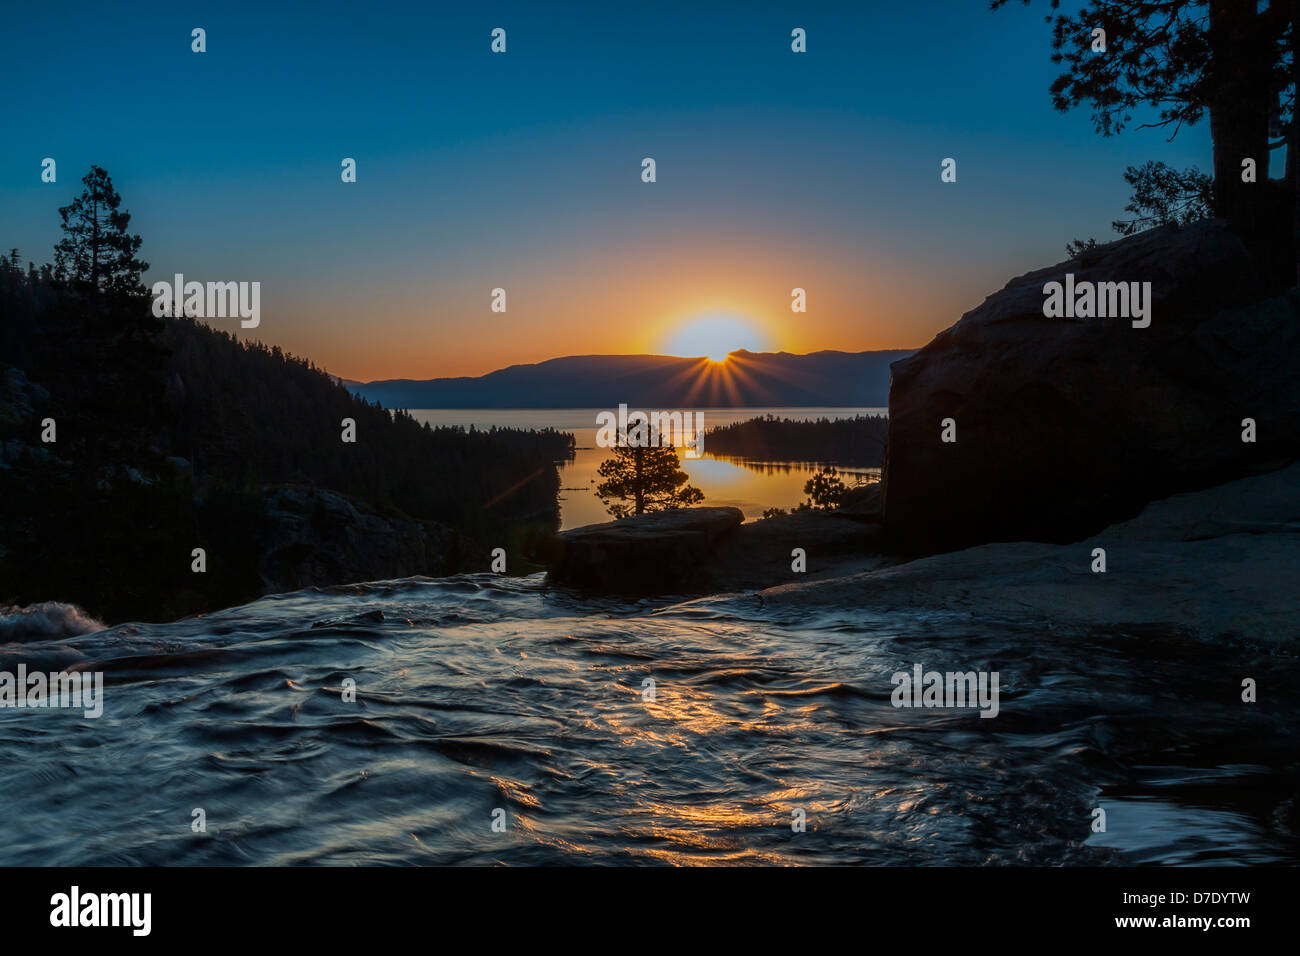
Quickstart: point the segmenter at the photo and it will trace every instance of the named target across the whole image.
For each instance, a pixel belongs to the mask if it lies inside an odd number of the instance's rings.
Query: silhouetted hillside
[[[553,495],[535,496],[526,490],[507,496],[485,511],[486,504],[541,466],[569,456],[572,437],[549,430],[535,432],[512,429],[467,432],[455,427],[430,428],[403,412],[390,412],[354,395],[308,361],[256,343],[241,343],[233,336],[188,319],[167,320],[163,341],[171,352],[166,364],[168,405],[174,414],[163,434],[167,452],[190,460],[197,475],[234,484],[304,482],[344,493],[374,505],[477,532],[491,528],[498,517],[533,517],[549,513]],[[344,418],[356,421],[356,443],[340,440]]]
[[[725,363],[657,355],[603,355],[563,357],[536,364],[510,366],[482,376],[425,380],[387,380],[349,386],[355,393],[389,408],[614,408],[620,403],[646,408],[771,407],[886,407],[892,362],[912,354],[911,349],[849,353],[829,350],[799,356],[787,353],[751,353],[743,350],[732,353]]]
[[[148,320],[148,301],[137,294],[97,295],[58,278],[50,268],[22,270],[0,259],[0,602],[74,601],[103,619],[164,619],[247,601],[267,591],[422,573],[486,570],[492,547],[505,547],[515,570],[529,542],[558,526],[556,461],[571,454],[573,437],[551,431],[434,429],[359,398],[309,362],[185,319]],[[343,441],[344,418],[355,422],[355,442]],[[205,550],[205,570],[193,570],[194,548]]]

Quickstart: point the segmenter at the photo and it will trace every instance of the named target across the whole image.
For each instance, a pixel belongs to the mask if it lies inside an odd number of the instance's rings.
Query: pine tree
[[[140,236],[127,233],[131,215],[120,208],[121,200],[106,170],[94,165],[82,181],[86,188],[72,203],[59,209],[65,237],[55,245],[56,275],[91,295],[110,294],[144,294],[142,276],[149,266],[135,257],[142,242]]]
[[[153,316],[142,274],[149,266],[137,257],[142,237],[128,233],[131,214],[120,207],[122,200],[105,169],[94,165],[82,180],[85,189],[70,204],[59,209],[64,237],[55,246],[55,278],[72,294],[61,299],[48,324],[46,338],[79,385],[68,394],[70,408],[78,420],[73,432],[89,444],[82,463],[92,468],[110,461],[123,466],[128,460],[140,463],[150,455],[163,403],[161,372],[166,353],[161,340],[163,322]]]
[[[649,511],[670,510],[699,503],[705,498],[701,489],[686,484],[690,477],[680,468],[680,460],[675,449],[669,446],[651,447],[619,445],[614,450],[614,455],[598,466],[597,475],[607,480],[598,485],[596,492],[616,519]]]
[[[806,481],[803,491],[809,496],[809,507],[832,511],[837,506],[848,490],[834,467],[822,468]]]

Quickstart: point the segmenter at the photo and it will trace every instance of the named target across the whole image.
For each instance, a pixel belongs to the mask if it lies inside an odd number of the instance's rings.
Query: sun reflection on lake
[[[559,466],[562,530],[611,520],[611,516],[595,493],[598,465],[610,455],[609,450],[596,446],[596,417],[600,409],[526,410],[492,409],[410,410],[417,421],[438,425],[533,428],[551,427],[574,433],[577,445],[574,459]],[[693,485],[705,492],[704,506],[728,506],[740,508],[748,521],[761,518],[765,508],[792,508],[804,500],[803,485],[819,466],[810,462],[752,462],[710,456],[706,437],[702,459],[682,458],[682,467]],[[702,409],[706,429],[768,415],[803,420],[886,414],[885,408],[756,408]],[[852,484],[855,479],[879,474],[879,469],[837,467],[847,483]]]

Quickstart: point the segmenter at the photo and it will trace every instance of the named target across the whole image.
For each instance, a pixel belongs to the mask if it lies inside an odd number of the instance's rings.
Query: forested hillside
[[[155,319],[140,277],[147,265],[134,257],[140,240],[129,235],[107,175],[95,170],[84,180],[102,210],[97,255],[88,257],[84,230],[59,245],[54,265],[20,267],[17,249],[0,262],[0,604],[53,600],[77,603],[104,619],[164,619],[250,600],[263,592],[306,583],[340,583],[383,571],[386,575],[487,570],[491,548],[506,547],[516,570],[534,539],[558,526],[556,462],[572,453],[572,436],[553,432],[436,430],[358,398],[312,363],[183,318]],[[344,419],[355,422],[355,442],[344,441]],[[204,550],[204,570],[195,570],[195,548]]]
[[[807,462],[871,467],[881,465],[888,424],[886,416],[857,416],[839,419],[795,420],[770,415],[707,429],[704,447],[713,455],[763,461]]]

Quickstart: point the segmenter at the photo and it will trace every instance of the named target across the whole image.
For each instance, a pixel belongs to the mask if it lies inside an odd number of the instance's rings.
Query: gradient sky
[[[936,0],[932,3],[650,3],[409,5],[359,4],[12,4],[0,41],[8,106],[0,155],[0,246],[46,262],[59,235],[57,207],[70,201],[92,162],[108,169],[143,240],[149,282],[183,271],[187,279],[261,281],[262,326],[245,332],[234,319],[212,324],[308,356],[335,374],[361,379],[463,375],[570,354],[664,352],[693,348],[692,322],[726,315],[742,348],[795,351],[919,347],[1015,275],[1061,260],[1072,237],[1107,238],[1129,195],[1121,171],[1148,158],[1211,169],[1208,127],[1185,128],[1171,145],[1160,130],[1130,130],[1111,140],[1094,134],[1087,109],[1053,112],[1047,90],[1053,76],[1046,1],[990,13],[984,0]],[[341,158],[357,158],[358,183],[340,183]],[[940,161],[957,158],[958,183],[940,183]],[[490,53],[490,30],[507,29],[508,53]],[[208,53],[190,53],[190,29],[207,30]],[[808,313],[790,312],[790,289],[807,289]],[[40,183],[41,159],[58,161],[58,183]],[[790,52],[790,31],[807,30],[808,53]],[[508,292],[508,312],[490,312],[491,289]],[[640,182],[644,156],[656,158],[658,182]]]

